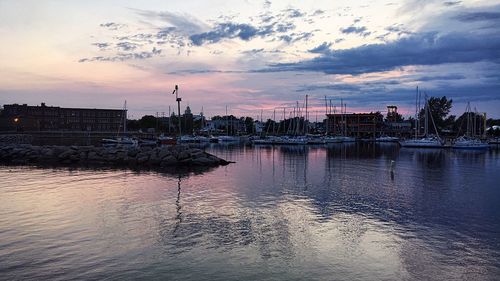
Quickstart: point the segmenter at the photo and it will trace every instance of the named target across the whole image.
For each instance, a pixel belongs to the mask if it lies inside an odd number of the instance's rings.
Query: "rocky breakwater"
[[[163,168],[181,166],[203,166],[210,167],[229,164],[229,162],[196,148],[191,148],[186,145],[179,145],[153,148],[149,147],[135,148],[115,148],[88,146],[44,146],[22,145],[0,145],[0,163],[20,165],[39,164],[66,165],[81,165],[86,166],[93,165],[116,166],[124,166],[138,168]]]

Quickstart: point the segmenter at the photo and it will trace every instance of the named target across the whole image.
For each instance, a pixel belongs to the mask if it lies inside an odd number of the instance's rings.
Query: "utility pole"
[[[182,133],[181,128],[181,120],[180,107],[181,99],[182,98],[178,97],[178,85],[175,85],[175,88],[173,92],[171,93],[176,95],[176,100],[178,104],[178,119],[179,133],[179,137],[180,137]]]

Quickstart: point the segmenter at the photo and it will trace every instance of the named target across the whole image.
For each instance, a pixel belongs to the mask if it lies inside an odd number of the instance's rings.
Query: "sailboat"
[[[467,125],[467,130],[464,136],[457,138],[454,142],[452,146],[453,149],[489,149],[489,144],[482,141],[479,138],[475,137],[475,134],[477,122],[475,122],[476,113],[474,113],[474,119],[471,115],[471,108],[469,102],[466,107]]]
[[[440,138],[437,131],[432,114],[430,114],[429,105],[427,98],[425,98],[424,115],[424,138],[418,138],[418,131],[419,126],[418,117],[419,108],[417,107],[416,111],[415,124],[416,125],[415,138],[413,139],[401,141],[399,142],[402,147],[428,148],[444,148],[443,142]],[[428,131],[428,121],[429,115],[435,130],[436,135],[430,135]],[[417,100],[419,96],[418,90],[417,86]]]
[[[240,138],[237,136],[230,136],[229,133],[229,117],[227,111],[227,105],[226,108],[226,135],[220,136],[217,137],[217,142],[222,143],[231,143],[240,142]],[[231,121],[231,125],[235,124],[233,123],[235,122]]]
[[[127,103],[125,100],[123,110],[123,123],[120,127],[117,133],[117,137],[115,138],[105,138],[101,140],[102,145],[110,147],[109,146],[113,147],[114,146],[135,147],[139,146],[139,142],[137,139],[126,136],[124,135],[127,133],[127,129],[126,125],[127,121]],[[120,129],[123,125],[123,132],[124,136],[120,136]]]

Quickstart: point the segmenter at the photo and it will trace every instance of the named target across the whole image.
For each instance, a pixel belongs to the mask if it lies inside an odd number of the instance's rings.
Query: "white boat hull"
[[[399,142],[402,147],[424,148],[442,148],[444,147],[441,141],[437,139],[413,139],[415,140],[411,140],[401,141]]]

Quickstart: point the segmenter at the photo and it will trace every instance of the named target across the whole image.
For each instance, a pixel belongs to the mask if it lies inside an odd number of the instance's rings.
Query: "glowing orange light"
[[[14,122],[16,123],[19,122],[19,118],[14,118]]]

